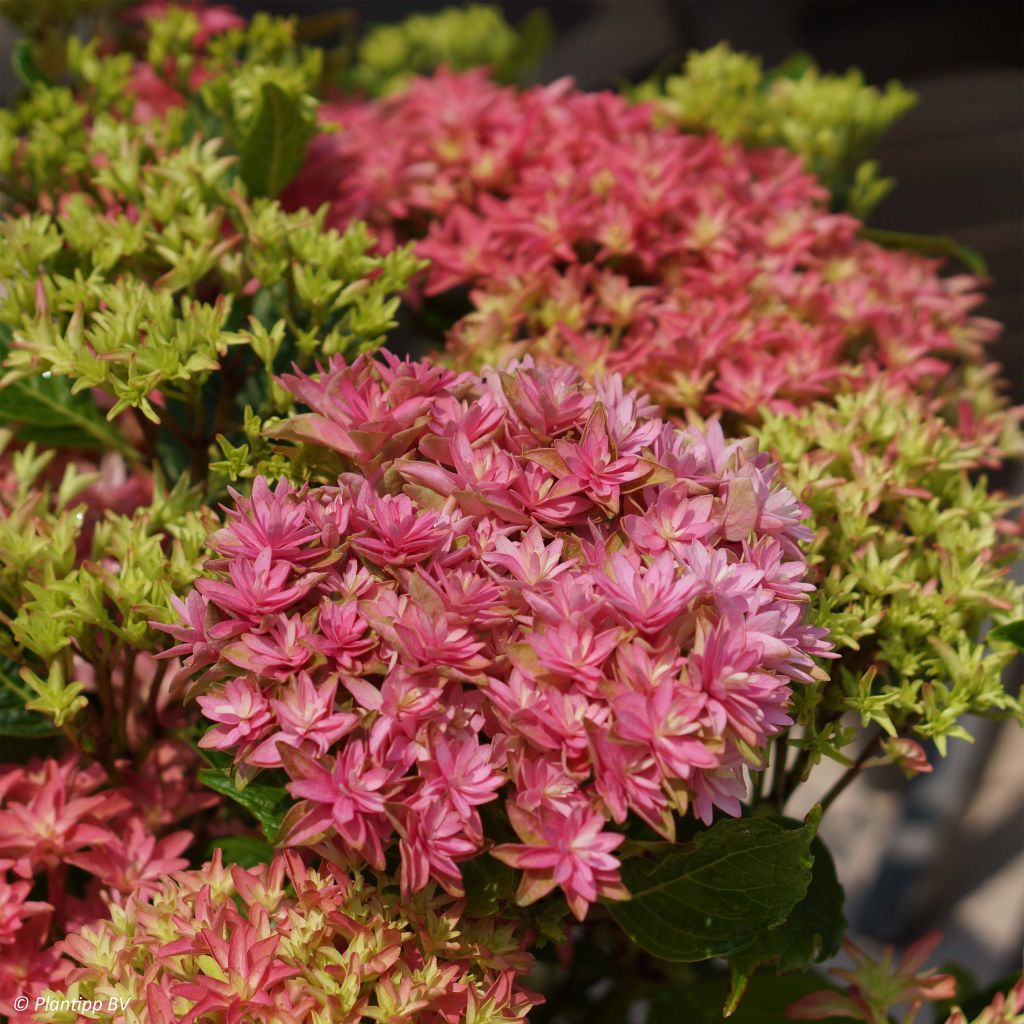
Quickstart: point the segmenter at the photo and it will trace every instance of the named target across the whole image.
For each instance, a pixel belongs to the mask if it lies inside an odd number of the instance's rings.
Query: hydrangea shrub
[[[1005,573],[1020,546],[1014,508],[981,476],[1021,450],[1016,420],[983,353],[998,327],[976,314],[981,282],[893,245],[930,243],[869,231],[857,220],[886,190],[868,151],[912,97],[794,62],[772,72],[723,47],[689,58],[681,74],[619,95],[581,93],[569,83],[514,89],[543,44],[542,16],[511,26],[491,7],[451,8],[354,35],[348,15],[278,19],[204,5],[96,3],[87,16],[94,40],[60,29],[67,5],[5,3],[25,34],[14,55],[25,95],[0,116],[0,358],[0,730],[16,763],[0,769],[0,1011],[12,1021],[517,1021],[637,1013],[768,1019],[787,1002],[798,1020],[842,1014],[876,1024],[900,1004],[908,1021],[956,993],[949,1024],[1018,1020],[1020,986],[985,1002],[926,965],[932,940],[876,962],[850,944],[843,992],[812,970],[840,946],[843,894],[813,811],[803,823],[783,817],[789,797],[825,756],[849,766],[823,801],[825,811],[862,768],[883,763],[922,773],[970,714],[1022,716],[1000,675],[1022,640],[1022,594]],[[435,353],[425,362],[371,354],[384,342]],[[340,47],[308,45],[340,29]]]

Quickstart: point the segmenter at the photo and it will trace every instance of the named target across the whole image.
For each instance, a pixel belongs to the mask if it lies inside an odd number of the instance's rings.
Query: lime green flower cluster
[[[1024,708],[1005,690],[1000,674],[1016,654],[1013,643],[984,640],[987,625],[1014,622],[1024,616],[1024,589],[1008,577],[1007,568],[1018,548],[1005,517],[1014,504],[989,490],[985,481],[971,475],[997,451],[1008,455],[1015,444],[1013,418],[997,417],[1003,436],[969,438],[945,422],[933,402],[876,385],[863,392],[839,396],[833,404],[818,403],[796,415],[769,415],[753,430],[763,447],[777,452],[787,484],[810,506],[818,532],[809,555],[822,568],[812,618],[827,629],[841,654],[828,683],[797,691],[797,718],[808,734],[798,742],[810,756],[800,762],[805,768],[825,755],[841,761],[855,734],[840,720],[844,712],[856,711],[865,727],[876,723],[879,742],[884,735],[931,739],[944,754],[948,738],[971,739],[960,720],[967,714],[1011,715],[1024,721]],[[971,378],[965,382],[965,393],[992,398],[983,381]],[[985,423],[985,410],[978,409],[978,422]]]
[[[486,65],[495,79],[505,82],[520,81],[532,68],[550,43],[551,31],[548,19],[543,10],[534,10],[516,27],[509,25],[498,6],[472,4],[464,7],[449,6],[434,14],[416,14],[398,23],[376,26],[369,30],[358,45],[357,58],[350,77],[352,86],[371,95],[382,95],[401,90],[415,75],[428,73],[442,65],[456,71]]]
[[[13,670],[4,672],[4,684],[23,698],[23,707],[51,718],[78,746],[111,765],[131,747],[130,731],[138,734],[141,717],[156,717],[167,663],[158,668],[151,656],[163,648],[162,634],[148,624],[171,615],[171,599],[191,587],[207,555],[206,537],[217,521],[185,478],[167,490],[159,474],[152,477],[129,471],[120,456],[108,454],[99,466],[78,462],[52,448],[40,450],[32,443],[4,454],[11,432],[3,431],[0,453],[6,468],[0,480],[0,656],[21,667],[20,682]],[[40,721],[34,714],[17,715],[7,706],[3,730],[8,734],[36,735]],[[83,692],[88,690],[97,695],[93,706]]]
[[[422,264],[407,247],[375,256],[372,237],[358,222],[342,233],[324,228],[325,211],[286,213],[273,197],[301,161],[308,134],[304,119],[316,102],[304,91],[314,80],[317,62],[297,55],[288,22],[259,18],[248,30],[234,30],[210,40],[200,89],[159,95],[164,106],[156,119],[127,85],[138,72],[129,55],[99,58],[94,46],[69,43],[69,63],[78,73],[76,89],[37,83],[23,103],[0,116],[0,172],[27,212],[0,221],[0,275],[6,291],[0,303],[0,349],[6,350],[5,417],[20,427],[69,427],[81,431],[81,442],[112,443],[92,400],[81,394],[97,388],[107,420],[130,408],[141,411],[146,454],[160,460],[172,478],[187,466],[196,480],[205,480],[212,442],[242,428],[244,406],[273,409],[287,398],[272,385],[273,369],[335,353],[353,354],[377,346],[394,323],[399,292]],[[193,14],[177,10],[153,24],[150,59],[164,69],[173,53],[178,77],[192,74],[190,49],[180,43],[197,30]],[[198,116],[220,132],[205,140],[192,133]]]
[[[293,22],[262,17],[193,46],[200,28],[193,12],[173,10],[150,24],[147,64],[126,53],[100,57],[98,44],[69,39],[66,56],[71,85],[32,82],[24,101],[0,114],[0,187],[14,202],[0,224],[0,417],[5,451],[0,458],[0,654],[11,660],[3,672],[5,732],[29,736],[43,727],[40,712],[111,769],[138,736],[157,733],[158,702],[166,701],[165,671],[146,659],[162,646],[147,623],[175,617],[168,603],[190,587],[207,552],[204,543],[217,518],[202,504],[223,496],[226,480],[249,476],[253,459],[270,451],[262,440],[253,454],[246,439],[259,437],[263,417],[287,410],[292,399],[274,383],[274,372],[339,353],[349,356],[377,347],[395,322],[399,293],[422,264],[407,247],[375,254],[373,238],[359,222],[341,232],[325,227],[326,210],[286,212],[273,196],[301,163],[315,117],[318,59],[295,44]]]
[[[768,72],[757,57],[735,52],[724,43],[705,51],[690,53],[680,73],[641,84],[633,92],[635,99],[656,101],[668,118],[688,131],[711,132],[749,146],[782,146],[802,155],[806,165],[833,194],[835,204],[862,218],[883,199],[895,183],[879,174],[878,162],[866,158],[889,128],[915,105],[916,96],[897,82],[891,82],[882,90],[866,84],[860,71],[852,69],[841,75],[823,74],[809,59],[799,58]]]

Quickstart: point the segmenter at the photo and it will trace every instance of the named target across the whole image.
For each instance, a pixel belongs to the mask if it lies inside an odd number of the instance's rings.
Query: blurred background
[[[993,354],[1003,364],[1015,402],[1024,403],[1024,4],[1018,2],[914,0],[863,0],[859,3],[785,0],[511,0],[500,5],[513,24],[539,5],[549,13],[556,41],[534,76],[540,82],[570,75],[587,90],[609,87],[679,67],[687,51],[726,41],[775,65],[799,50],[811,54],[825,71],[840,72],[857,65],[874,85],[896,77],[919,94],[919,105],[886,136],[877,154],[884,172],[899,184],[871,217],[875,227],[949,236],[983,254],[992,279],[984,313],[1006,325]],[[886,941],[902,945],[934,927],[946,933],[937,958],[962,962],[983,986],[1020,968],[1024,925],[1024,735],[1016,725],[973,721],[974,745],[955,741],[933,774],[907,784],[899,773],[868,772],[844,793],[823,829],[847,894],[852,935],[867,946]],[[239,13],[311,14],[337,7],[353,8],[362,23],[388,22],[447,5],[425,0],[234,0]],[[0,92],[5,103],[16,88],[6,56],[14,40],[10,27],[0,26]],[[1020,466],[999,482],[1005,488],[1024,493]],[[825,767],[816,777],[823,793],[832,782]],[[809,793],[804,805],[788,809],[801,814],[814,800]]]

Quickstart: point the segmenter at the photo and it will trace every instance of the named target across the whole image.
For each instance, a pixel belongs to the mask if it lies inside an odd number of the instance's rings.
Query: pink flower
[[[271,992],[279,983],[300,973],[300,967],[280,962],[275,955],[281,940],[280,935],[263,935],[249,923],[241,920],[232,923],[229,940],[207,928],[203,929],[194,940],[174,943],[160,951],[163,957],[187,952],[192,955],[209,957],[218,968],[221,978],[207,971],[190,981],[177,984],[172,989],[173,994],[192,1000],[195,1004],[183,1020],[184,1024],[192,1024],[215,1013],[222,1014],[225,1020],[241,1021],[258,1007],[272,1012],[275,1007]]]
[[[33,887],[32,881],[24,881],[9,882],[5,873],[0,879],[0,947],[14,942],[16,934],[27,919],[43,914],[49,914],[53,908],[47,903],[40,901],[32,901],[27,899]]]
[[[680,614],[699,590],[698,584],[692,578],[678,578],[676,562],[669,554],[662,554],[646,567],[637,555],[615,551],[608,560],[608,571],[595,570],[592,575],[593,581],[608,600],[623,616],[625,620],[645,633],[652,634],[658,633]]]
[[[67,862],[91,873],[118,898],[137,893],[142,899],[156,891],[164,876],[188,866],[188,860],[179,855],[192,843],[192,832],[181,831],[157,840],[146,828],[140,819],[132,818],[116,832],[111,831],[101,848],[72,854],[67,858]]]
[[[221,655],[234,665],[253,674],[283,679],[300,670],[310,659],[313,653],[308,642],[310,632],[301,617],[280,614],[260,633],[244,633],[239,641],[225,647]]]
[[[208,732],[200,739],[199,744],[203,748],[223,750],[236,746],[250,746],[262,738],[272,720],[268,703],[253,683],[244,679],[231,679],[219,694],[207,696],[199,696],[198,702],[205,715],[212,720],[221,724]]]
[[[286,480],[280,480],[273,492],[265,479],[259,478],[254,482],[251,495],[247,498],[229,488],[235,507],[227,509],[228,527],[215,533],[210,539],[210,545],[227,557],[255,561],[263,551],[269,550],[272,561],[310,562],[322,554],[319,548],[311,543],[317,536],[317,529],[304,512],[292,499],[293,489]]]
[[[579,920],[585,917],[588,905],[601,896],[610,899],[623,899],[628,897],[619,880],[619,862],[611,853],[625,838],[621,835],[603,831],[603,816],[584,807],[574,807],[566,816],[553,811],[542,812],[540,816],[530,814],[511,802],[508,806],[509,818],[524,843],[499,845],[491,853],[501,861],[524,871],[518,895],[519,903],[526,904],[536,901],[559,885],[563,890],[570,908]]]
[[[68,992],[95,992],[112,982],[139,996],[131,1013],[153,1024],[212,1021],[305,1024],[377,1014],[398,1021],[520,1021],[538,999],[519,985],[533,963],[509,929],[493,919],[460,919],[462,905],[442,892],[409,901],[388,878],[349,873],[337,864],[287,853],[258,868],[224,867],[218,852],[209,864],[164,878],[157,893],[129,896],[114,914],[80,929],[59,945],[70,960],[51,949],[41,957],[38,929],[24,949],[5,947],[0,963],[0,1006],[7,1013],[16,994],[29,996],[30,1010],[12,1019],[29,1024],[33,998],[46,986],[64,992],[68,976]],[[424,837],[434,854],[445,844],[441,834]]]
[[[46,762],[44,779],[37,789],[22,802],[10,798],[0,812],[0,857],[11,856],[17,858],[14,865],[15,872],[25,878],[42,868],[57,867],[73,853],[93,844],[104,845],[112,836],[99,822],[127,808],[128,803],[121,795],[111,791],[87,796],[71,797],[67,778],[60,772],[56,762]]]
[[[351,545],[363,556],[382,566],[403,566],[418,563],[437,556],[445,550],[452,537],[452,528],[446,517],[436,512],[419,514],[408,497],[387,495],[380,497],[371,494],[357,508],[365,532],[351,537]]]
[[[703,709],[699,700],[691,693],[669,680],[664,680],[650,694],[622,693],[613,699],[615,714],[615,734],[628,743],[637,744],[648,750],[665,775],[682,780],[690,778],[694,768],[712,768],[718,765],[718,757],[703,734],[704,728]]]
[[[392,780],[392,771],[372,764],[364,741],[354,740],[333,760],[323,766],[296,749],[281,748],[281,758],[293,780],[287,786],[288,792],[304,802],[298,805],[298,813],[292,815],[293,825],[286,832],[287,845],[298,845],[333,828],[341,839],[352,849],[359,852],[371,865],[382,869],[384,863],[381,832],[391,833],[385,822],[385,788]]]
[[[644,553],[656,555],[668,550],[679,560],[689,541],[702,541],[712,535],[718,526],[712,516],[712,495],[702,495],[691,499],[687,497],[685,490],[681,493],[675,490],[663,490],[644,516],[632,515],[624,517],[623,523],[624,529],[638,549]]]
[[[559,475],[556,490],[571,493],[578,489],[582,490],[610,515],[618,514],[622,487],[642,478],[650,471],[636,456],[616,457],[611,450],[602,406],[598,405],[590,417],[578,442],[556,441],[553,449],[561,459],[566,471]]]
[[[604,676],[603,666],[621,638],[621,629],[613,628],[598,632],[588,625],[563,621],[559,625],[544,632],[534,632],[529,642],[537,656],[540,666],[556,676],[563,677],[591,690],[597,690]]]
[[[975,314],[977,281],[938,275],[935,263],[905,251],[885,249],[860,237],[856,219],[830,213],[827,195],[794,154],[778,149],[745,149],[668,125],[655,108],[607,93],[586,94],[563,82],[520,91],[496,85],[477,72],[442,71],[415,80],[399,95],[328,108],[324,114],[343,128],[314,142],[313,159],[286,192],[285,201],[314,208],[327,201],[330,222],[339,227],[359,218],[370,222],[385,251],[411,239],[430,264],[420,287],[427,295],[468,288],[471,307],[448,334],[448,354],[456,366],[503,365],[525,353],[578,366],[596,377],[618,372],[666,408],[706,415],[724,411],[754,422],[767,410],[784,414],[850,388],[862,388],[882,373],[903,390],[933,393],[963,358],[972,359],[998,329]],[[521,386],[507,398],[537,447],[547,448],[560,431],[561,413],[576,415],[557,383],[547,392]],[[580,480],[590,480],[599,503],[614,504],[617,482],[595,451],[579,457]],[[626,448],[626,423],[608,428],[619,458],[639,455],[643,441]]]
[[[423,802],[439,798],[447,801],[464,820],[470,820],[474,807],[493,801],[499,788],[506,782],[505,776],[494,766],[491,746],[479,744],[468,736],[458,740],[437,736],[432,744],[431,757],[419,763],[419,773],[427,781],[420,795]]]
[[[496,538],[493,553],[486,554],[483,559],[486,564],[505,568],[518,583],[532,587],[555,578],[570,569],[570,563],[560,561],[563,545],[563,540],[556,540],[549,545],[545,544],[539,526],[532,526],[517,543],[501,537]]]
[[[331,747],[359,723],[360,715],[350,712],[334,711],[338,680],[328,679],[317,689],[307,672],[301,672],[293,685],[282,691],[281,697],[270,701],[271,708],[280,730],[265,738],[248,757],[249,763],[261,767],[276,767],[282,764],[278,746],[280,742],[316,756],[326,754]]]
[[[455,896],[463,895],[461,874],[456,862],[471,857],[479,852],[483,840],[468,835],[464,819],[446,802],[425,800],[403,808],[399,826],[400,840],[402,893],[407,896],[424,888],[432,877],[438,881],[446,891]]]
[[[262,615],[278,613],[286,609],[298,598],[319,582],[323,574],[308,574],[291,587],[285,585],[292,571],[291,563],[285,561],[273,563],[271,549],[265,548],[251,561],[245,558],[233,559],[228,566],[231,584],[208,579],[197,580],[196,589],[210,600],[215,600],[220,607],[233,613],[242,620],[259,621]]]

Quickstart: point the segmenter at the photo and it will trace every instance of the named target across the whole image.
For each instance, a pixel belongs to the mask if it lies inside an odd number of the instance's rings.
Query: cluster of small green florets
[[[853,68],[842,75],[823,74],[808,58],[797,58],[777,69],[766,71],[758,57],[734,51],[724,42],[706,51],[690,53],[680,73],[641,84],[635,91],[636,98],[657,102],[667,117],[688,131],[712,132],[725,139],[751,146],[781,146],[801,154],[807,167],[832,192],[835,204],[863,218],[890,191],[894,181],[880,176],[877,162],[866,158],[889,128],[915,105],[916,96],[897,82],[891,82],[882,90],[867,84],[861,72]]]
[[[1012,643],[985,641],[985,625],[1014,622],[1024,615],[1024,590],[1006,572],[1017,551],[1016,526],[1005,518],[1015,505],[970,474],[1015,443],[1013,419],[999,418],[1002,435],[986,436],[984,429],[974,442],[946,423],[935,403],[877,385],[863,392],[839,396],[833,404],[817,403],[796,416],[769,415],[753,430],[762,446],[778,454],[787,483],[811,509],[813,523],[821,524],[808,556],[822,568],[811,619],[827,629],[842,655],[827,686],[803,688],[797,695],[797,719],[808,728],[802,744],[815,755],[838,756],[855,735],[839,721],[843,711],[857,711],[864,727],[874,723],[886,734],[931,739],[943,754],[949,737],[970,738],[960,721],[967,714],[1008,714],[1024,719],[1020,702],[1005,690],[1001,673],[1016,654]],[[968,389],[974,396],[992,395],[977,379]]]
[[[400,90],[416,75],[428,73],[443,65],[455,71],[486,65],[495,79],[506,82],[518,81],[530,70],[549,43],[550,27],[546,16],[541,9],[531,11],[516,28],[509,24],[498,7],[482,4],[471,4],[464,7],[447,7],[434,14],[416,14],[398,23],[375,26],[359,42],[356,60],[349,77],[355,88],[372,95],[383,95]]]
[[[110,443],[83,391],[98,388],[107,419],[137,408],[152,426],[144,428],[148,456],[160,459],[172,477],[187,466],[195,479],[205,479],[213,441],[220,436],[225,453],[248,420],[243,407],[272,411],[287,398],[273,386],[272,374],[294,360],[308,365],[316,355],[353,354],[378,346],[394,323],[399,292],[422,263],[406,248],[375,256],[372,236],[357,222],[343,233],[325,229],[323,212],[285,212],[274,198],[308,138],[305,119],[316,103],[306,91],[316,78],[317,61],[294,46],[291,22],[257,18],[247,30],[231,30],[208,41],[202,60],[203,85],[189,91],[194,55],[183,42],[196,33],[196,16],[183,10],[151,23],[150,66],[165,70],[159,119],[125,88],[133,69],[131,55],[98,58],[95,47],[70,40],[68,62],[77,74],[77,89],[35,83],[25,101],[0,119],[0,170],[26,212],[0,222],[0,276],[6,287],[0,306],[0,348],[5,349],[7,416],[22,427],[50,424],[65,405],[87,421],[94,440]],[[213,138],[185,137],[199,117],[217,129]]]
[[[167,490],[159,473],[152,475],[109,452],[98,465],[31,444],[3,453],[11,433],[4,431],[0,451],[6,468],[0,477],[0,654],[11,669],[4,684],[22,695],[25,709],[43,714],[84,749],[111,764],[138,740],[143,718],[155,719],[168,694],[163,687],[166,670],[151,659],[163,646],[161,635],[148,624],[171,615],[171,597],[186,592],[199,574],[207,550],[206,537],[217,521],[185,478]],[[32,734],[34,717],[7,710],[4,727],[9,734]],[[92,707],[85,692],[96,694]],[[12,666],[22,665],[19,679]]]

